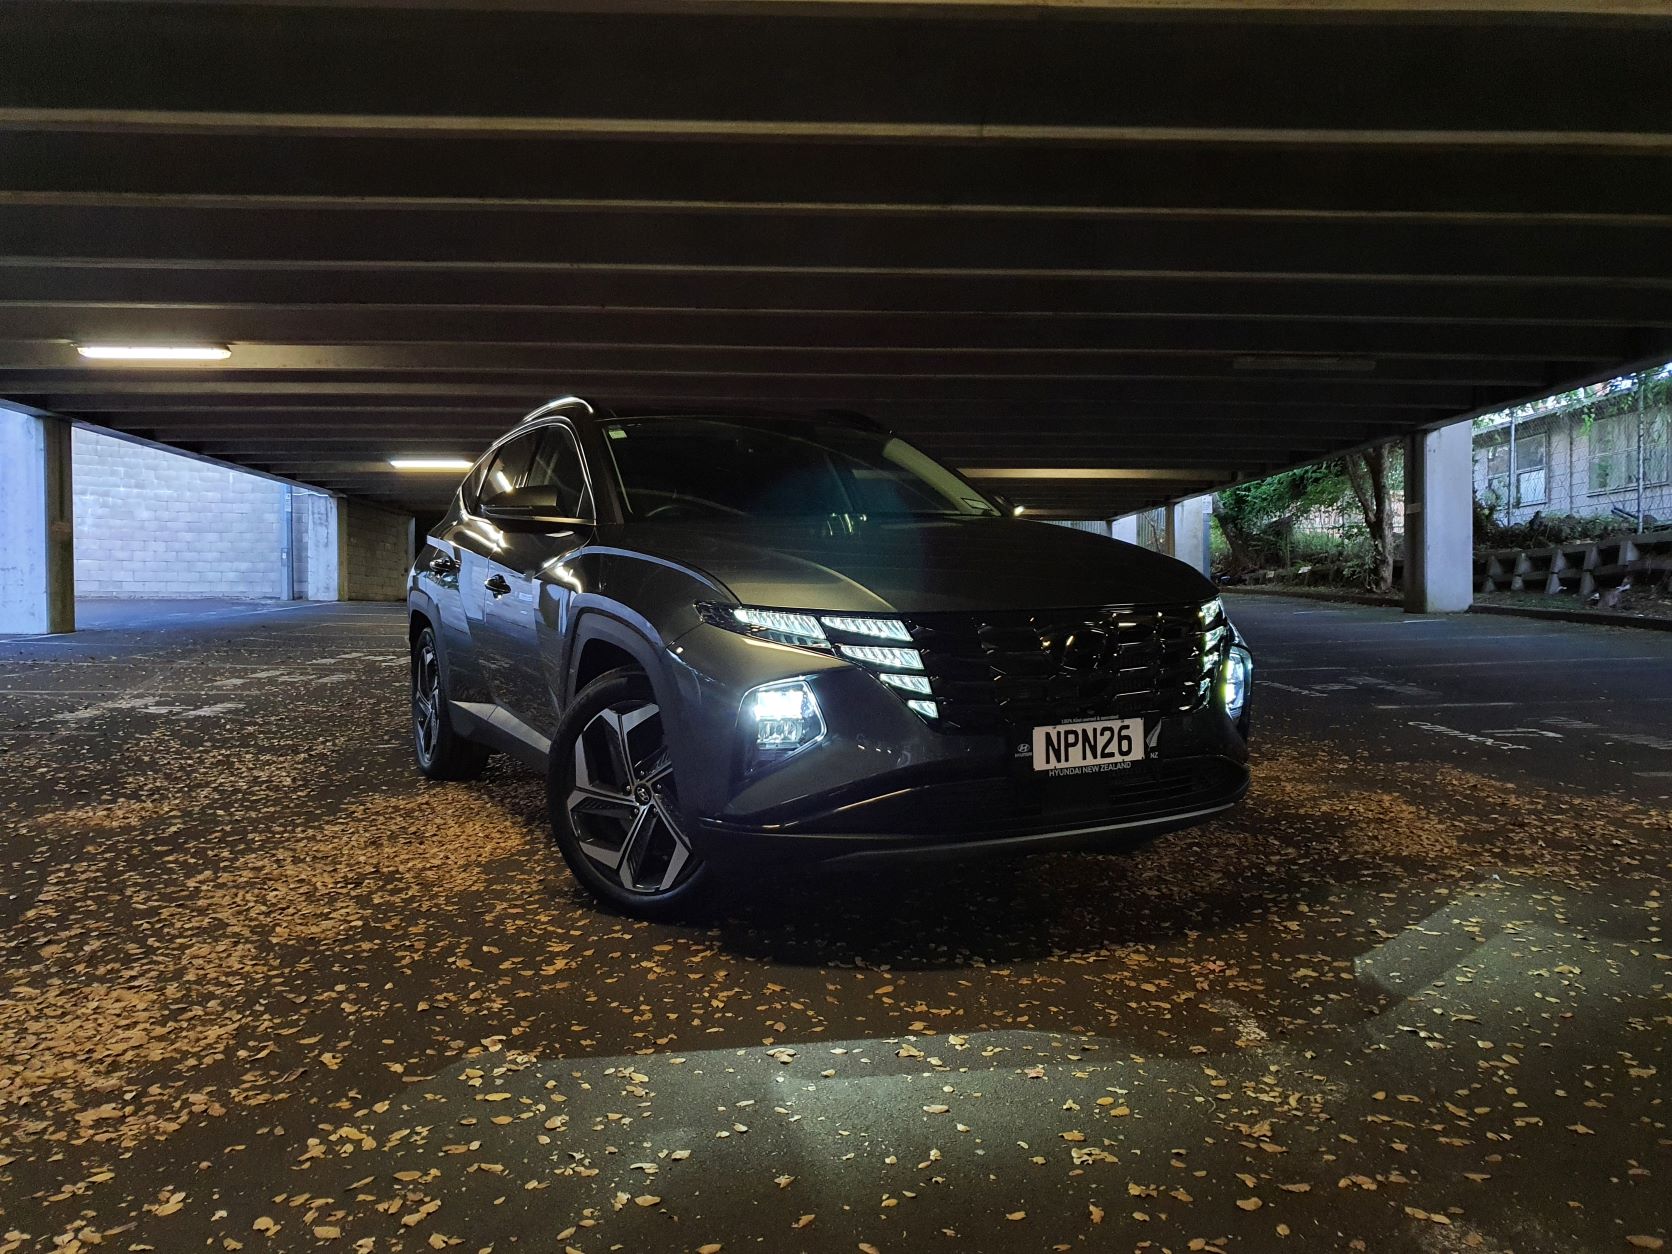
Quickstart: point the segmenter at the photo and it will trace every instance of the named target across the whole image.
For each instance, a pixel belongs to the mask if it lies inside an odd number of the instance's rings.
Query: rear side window
[[[592,505],[576,441],[570,429],[555,424],[504,443],[486,470],[478,490],[478,505],[504,509],[525,509],[532,512],[577,518],[591,518]]]

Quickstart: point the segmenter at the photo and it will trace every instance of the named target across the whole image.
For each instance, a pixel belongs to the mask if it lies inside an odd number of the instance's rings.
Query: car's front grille
[[[1200,604],[1178,606],[971,614],[933,613],[908,616],[908,623],[940,710],[940,722],[949,729],[1002,732],[1092,717],[1160,717],[1197,710],[1206,700],[1229,632],[1220,615],[1204,623]]]

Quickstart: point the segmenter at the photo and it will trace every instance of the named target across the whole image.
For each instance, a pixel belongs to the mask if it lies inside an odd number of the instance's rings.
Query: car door
[[[484,508],[526,511],[542,517],[576,520],[533,531],[499,528],[498,543],[484,555],[483,652],[494,678],[496,700],[503,712],[547,739],[554,730],[559,712],[553,696],[560,660],[542,641],[568,620],[571,589],[559,575],[562,561],[587,541],[593,507],[575,435],[566,424],[558,422],[542,426],[525,438],[530,444],[530,456],[516,459],[515,474],[496,479],[491,468],[478,503]]]
[[[458,525],[447,538],[456,543],[459,565],[457,576],[460,602],[474,659],[491,702],[502,704],[509,679],[503,672],[504,651],[496,647],[488,611],[503,595],[497,589],[510,586],[497,558],[512,537],[489,520],[472,514]],[[506,496],[522,482],[533,459],[538,432],[529,432],[502,443],[482,471],[475,492],[477,508]]]

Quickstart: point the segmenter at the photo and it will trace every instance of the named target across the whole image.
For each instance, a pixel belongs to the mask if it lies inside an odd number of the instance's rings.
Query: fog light
[[[1252,675],[1252,658],[1247,651],[1239,647],[1233,647],[1228,654],[1221,670],[1220,696],[1228,717],[1235,721],[1241,717],[1247,702]]]
[[[825,734],[825,727],[818,704],[809,685],[804,680],[787,680],[761,686],[747,693],[742,704],[743,722],[752,764],[779,759],[815,743]]]

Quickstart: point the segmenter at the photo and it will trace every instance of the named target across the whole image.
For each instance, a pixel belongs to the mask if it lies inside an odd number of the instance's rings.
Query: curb
[[[1672,619],[1576,609],[1526,607],[1475,603],[1469,607],[1468,613],[1672,632]],[[1293,599],[1325,601],[1400,610],[1400,603],[1370,594],[1233,586],[1221,590],[1222,595],[1284,596]]]
[[[1661,618],[1596,611],[1564,609],[1549,609],[1476,604],[1470,607],[1470,613],[1528,618],[1668,632],[1672,632],[1672,618]]]

